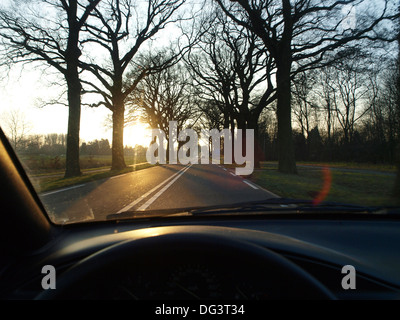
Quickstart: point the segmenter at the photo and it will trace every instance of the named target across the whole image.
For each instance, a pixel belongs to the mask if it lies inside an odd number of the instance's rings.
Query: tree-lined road
[[[113,177],[49,192],[39,195],[50,214],[54,217],[55,221],[60,223],[95,219],[100,220],[106,219],[107,215],[127,211],[141,211],[219,205],[260,200],[275,197],[275,195],[263,189],[251,182],[234,174],[234,170],[230,170],[218,165],[163,165]]]

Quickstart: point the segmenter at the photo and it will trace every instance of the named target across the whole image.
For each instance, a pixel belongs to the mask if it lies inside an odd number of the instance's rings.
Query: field
[[[58,173],[62,174],[64,172],[65,164],[65,156],[32,155],[25,155],[21,154],[19,158],[27,172],[32,176],[38,176],[44,174],[53,174]],[[80,157],[80,165],[82,170],[97,169],[105,169],[111,167],[111,155],[85,155]],[[131,165],[140,163],[147,162],[145,155],[141,154],[136,156],[125,156],[125,161],[127,165]]]
[[[128,167],[122,170],[115,171],[111,171],[111,155],[81,156],[80,161],[82,176],[64,179],[65,157],[54,157],[42,155],[23,155],[19,157],[33,184],[36,190],[40,193],[48,191],[73,185],[106,178],[113,176],[147,168],[151,166],[147,161],[144,155],[140,156],[125,156],[125,162]]]
[[[89,170],[83,171],[83,175],[79,177],[65,178],[61,175],[62,176],[39,176],[31,177],[31,180],[36,190],[40,193],[52,190],[70,186],[74,185],[107,178],[114,176],[131,172],[148,168],[152,166],[151,164],[147,163],[141,163],[141,164],[130,166],[122,170],[112,171],[108,168],[104,170]]]
[[[323,200],[352,204],[373,206],[388,205],[397,205],[400,200],[392,197],[392,193],[395,180],[395,169],[391,166],[387,166],[368,164],[356,164],[336,163],[332,164],[324,163],[298,163],[298,175],[283,174],[277,171],[277,163],[270,162],[263,163],[261,169],[255,170],[250,179],[264,188],[282,197],[301,199],[314,199],[325,186],[328,195]],[[323,167],[328,168],[326,171],[322,170]]]

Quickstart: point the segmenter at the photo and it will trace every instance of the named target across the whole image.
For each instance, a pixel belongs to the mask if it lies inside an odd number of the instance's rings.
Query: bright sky
[[[26,119],[32,127],[29,134],[67,133],[68,117],[68,107],[61,105],[50,105],[40,108],[37,106],[39,99],[49,99],[54,93],[54,88],[45,86],[40,74],[28,70],[19,77],[17,71],[18,67],[15,67],[9,80],[0,81],[0,98],[2,102],[0,108],[0,115],[3,116],[8,110],[17,109],[23,112]],[[112,113],[104,107],[94,108],[82,107],[80,136],[83,141],[90,141],[96,139],[109,139],[110,143],[112,142],[112,129],[105,127],[105,119]],[[125,129],[124,144],[132,146],[137,144],[148,145],[150,140],[145,124],[138,123]]]
[[[9,79],[4,80],[0,80],[0,120],[4,110],[19,109],[23,111],[32,126],[31,134],[63,133],[67,133],[68,113],[67,106],[53,105],[37,108],[38,99],[47,100],[55,97],[57,89],[46,84],[47,78],[35,69],[30,71],[26,70],[20,74],[18,72],[20,66],[16,65]],[[93,109],[86,107],[82,107],[80,138],[84,141],[90,141],[96,139],[108,139],[112,144],[112,129],[105,127],[105,120],[111,113],[107,108],[101,107]],[[149,132],[145,130],[145,125],[138,123],[133,127],[125,129],[124,140],[124,144],[133,146],[137,144],[148,145],[150,141]],[[158,34],[158,39],[155,44],[159,44],[165,40],[169,40],[174,31],[177,32],[171,24],[168,29]],[[166,33],[170,36],[165,37]]]
[[[0,80],[0,127],[1,125],[1,118],[7,110],[16,109],[21,110],[29,121],[32,126],[31,134],[63,133],[67,133],[68,115],[68,107],[60,105],[51,105],[40,108],[37,107],[39,99],[46,101],[56,98],[57,90],[58,89],[47,84],[49,80],[47,76],[44,76],[33,67],[27,66],[25,71],[21,73],[20,65],[15,65],[9,78]],[[105,120],[112,113],[103,106],[95,109],[83,106],[82,108],[80,138],[84,141],[90,141],[96,139],[108,139],[112,144],[112,129],[105,127]],[[124,145],[128,145],[132,146],[139,144],[148,146],[150,142],[150,133],[144,124],[136,123],[134,126],[125,128],[124,137]],[[167,45],[171,39],[171,34],[177,34],[178,28],[172,24],[157,34],[157,39],[152,47],[157,46]],[[2,5],[6,5],[5,1]]]

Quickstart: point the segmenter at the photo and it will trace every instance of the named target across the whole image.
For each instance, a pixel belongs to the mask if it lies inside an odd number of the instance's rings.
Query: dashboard
[[[97,222],[63,226],[51,242],[33,254],[15,259],[3,255],[0,276],[2,286],[0,294],[1,299],[45,299],[122,300],[126,299],[145,300],[225,300],[304,299],[396,300],[400,299],[400,220],[391,217],[371,216],[300,216],[247,215],[227,217],[181,217],[112,222]],[[55,266],[57,286],[55,290],[43,290],[42,283],[44,276],[43,269],[46,265]],[[346,288],[342,283],[349,275],[344,271],[343,266],[352,266],[354,270],[354,288]]]

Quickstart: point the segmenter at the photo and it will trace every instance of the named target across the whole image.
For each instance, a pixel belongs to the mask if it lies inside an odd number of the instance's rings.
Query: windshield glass
[[[0,125],[19,158],[52,221],[57,224],[187,213],[194,215],[215,212],[227,214],[259,212],[396,212],[400,197],[400,125],[399,13],[397,1],[263,0],[258,1],[196,0],[35,0],[31,1],[1,1],[0,12],[1,99]]]

